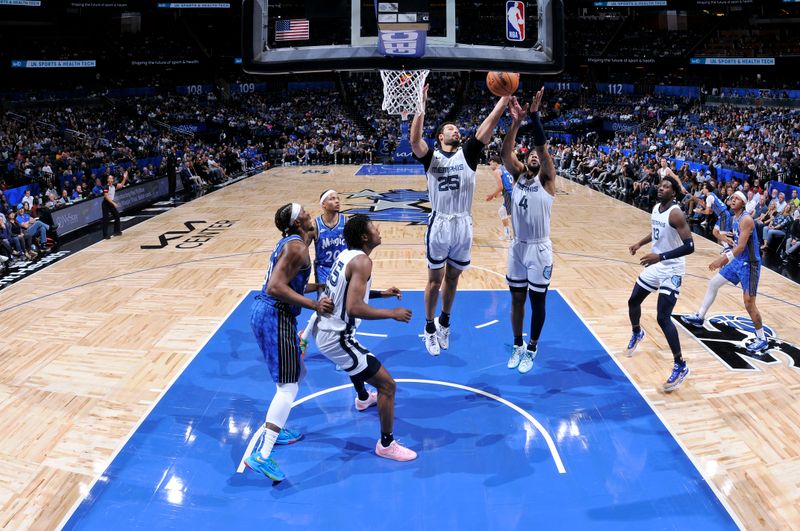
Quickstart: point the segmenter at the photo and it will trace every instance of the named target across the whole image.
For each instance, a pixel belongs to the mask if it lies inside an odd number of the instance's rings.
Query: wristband
[[[730,250],[726,252],[725,255],[728,259],[728,263],[732,262],[734,260],[735,256],[732,251],[731,252]]]

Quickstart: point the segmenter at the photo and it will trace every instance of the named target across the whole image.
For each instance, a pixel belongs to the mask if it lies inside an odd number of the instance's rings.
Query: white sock
[[[756,337],[759,339],[764,340],[766,339],[765,336],[764,332],[763,327],[755,330]]]
[[[260,450],[261,457],[264,459],[268,459],[270,456],[272,450],[279,434],[280,433],[267,428],[264,434],[264,441],[262,446]]]
[[[310,341],[313,333],[313,328],[318,318],[318,315],[315,311],[310,318],[302,334],[302,338],[307,341]]]
[[[298,383],[287,383],[285,384],[276,384],[277,389],[266,415],[266,423],[283,428],[286,422],[299,389]],[[269,457],[279,433],[267,428],[265,432],[264,444],[260,450],[261,455],[266,458]]]
[[[717,295],[718,291],[727,281],[723,276],[718,273],[709,281],[709,283],[703,303],[697,315],[701,318],[704,319],[708,310],[713,303]]]

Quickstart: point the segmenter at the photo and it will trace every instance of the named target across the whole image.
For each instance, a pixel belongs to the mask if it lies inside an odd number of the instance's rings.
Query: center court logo
[[[386,192],[376,192],[370,189],[364,189],[358,192],[344,193],[345,199],[344,204],[353,207],[341,211],[349,215],[364,214],[368,216],[374,221],[382,221],[403,222],[413,225],[426,225],[431,211],[430,206],[422,206],[429,203],[428,192],[406,189],[390,190]]]
[[[760,353],[751,353],[744,346],[755,337],[754,325],[750,319],[742,316],[726,315],[719,315],[711,317],[706,321],[703,327],[696,327],[691,325],[684,320],[682,315],[673,315],[677,323],[681,326],[732,371],[755,371],[760,370],[750,362],[757,362],[770,365],[782,363],[774,356],[780,354],[786,357],[789,366],[800,371],[800,348],[788,342],[778,339],[777,335],[771,327],[764,326],[764,331],[769,343],[769,349]]]

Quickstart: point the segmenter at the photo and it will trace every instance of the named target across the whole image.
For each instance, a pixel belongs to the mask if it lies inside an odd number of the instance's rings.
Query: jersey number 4
[[[451,175],[447,175],[439,177],[438,184],[438,190],[441,191],[458,190],[460,187],[460,179],[458,174]]]
[[[520,202],[519,201],[518,205],[520,208],[527,209],[528,207],[528,201],[527,197],[524,196]]]

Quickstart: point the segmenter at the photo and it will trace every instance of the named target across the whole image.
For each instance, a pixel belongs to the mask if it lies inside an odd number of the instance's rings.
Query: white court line
[[[650,401],[633,378],[618,360],[610,353],[612,352],[604,343],[573,305],[557,288],[554,288],[572,310],[619,368],[628,380],[634,387],[642,398],[665,427],[699,473],[731,517],[734,522],[741,531],[745,529],[735,512],[733,511],[726,498],[722,496],[720,492],[714,484],[709,479],[698,463],[659,412]]]
[[[66,524],[80,505],[89,494],[96,483],[102,478],[106,471],[142,424],[149,416],[167,392],[184,372],[200,352],[216,334],[222,325],[226,323],[232,314],[249,295],[249,289],[236,303],[214,329],[200,348],[193,355],[189,356],[182,368],[177,372],[169,383],[162,390],[158,398],[153,401],[147,411],[138,421],[121,444],[117,447],[113,453],[105,462],[100,471],[86,488],[82,485],[80,487],[81,496],[78,498],[59,524],[57,529],[62,529]]]
[[[480,389],[450,382],[435,380],[398,378],[394,381],[401,383],[414,383],[445,386],[464,390],[490,398],[512,409],[524,417],[537,429],[544,439],[549,449],[559,473],[565,474],[566,470],[553,440],[542,424],[529,413],[515,404],[503,398]],[[295,407],[305,402],[326,394],[337,391],[352,388],[350,383],[318,391],[295,401],[291,407]],[[237,469],[238,474],[244,472],[245,466],[243,458],[251,454],[264,429],[264,425],[262,425],[254,432]]]
[[[377,333],[361,332],[356,332],[356,335],[366,336],[373,337],[380,337],[384,338],[388,337],[388,334]]]
[[[475,328],[478,329],[482,328],[495,324],[499,322],[499,320],[495,319],[493,320],[479,325],[475,325]]]

